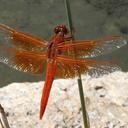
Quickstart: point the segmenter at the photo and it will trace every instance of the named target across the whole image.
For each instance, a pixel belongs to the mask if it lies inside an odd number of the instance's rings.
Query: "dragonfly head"
[[[59,26],[55,27],[54,32],[57,34],[60,32],[66,35],[68,32],[68,30],[66,26],[64,25],[57,25]]]

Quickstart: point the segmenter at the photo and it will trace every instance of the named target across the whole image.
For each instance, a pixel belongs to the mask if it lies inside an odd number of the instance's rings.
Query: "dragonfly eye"
[[[54,31],[57,35],[60,31],[61,32],[65,34],[69,33],[68,32],[68,30],[65,25],[60,25],[56,27],[55,27]]]

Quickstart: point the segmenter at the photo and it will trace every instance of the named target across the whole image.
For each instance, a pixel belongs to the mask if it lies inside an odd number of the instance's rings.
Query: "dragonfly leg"
[[[65,41],[68,41],[72,40],[72,36],[70,35],[66,35],[64,38]]]

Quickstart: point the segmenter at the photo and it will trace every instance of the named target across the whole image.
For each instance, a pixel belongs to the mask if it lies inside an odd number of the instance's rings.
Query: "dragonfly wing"
[[[7,26],[3,24],[0,24],[0,43],[4,42],[6,45],[15,47],[21,49],[32,51],[38,50],[36,51],[41,51],[46,47],[47,43],[45,40],[37,38],[37,37],[30,35],[26,33],[20,32]]]
[[[7,64],[8,66],[20,71],[36,74],[44,73],[42,72],[45,70],[46,60],[46,55],[42,53],[24,51],[23,50],[19,51],[13,48],[7,48],[7,47],[2,45],[1,47],[0,45],[0,62]]]
[[[115,65],[109,62],[103,61],[87,60],[75,60],[70,58],[59,56],[57,58],[57,68],[58,66],[56,76],[64,78],[72,78],[79,75],[79,73],[82,74],[86,73],[92,76],[98,77],[99,76],[113,72],[117,70],[121,70],[120,69],[117,65]]]
[[[127,44],[127,41],[122,37],[116,36],[112,36],[114,37],[109,37],[97,40],[91,40],[93,41],[89,40],[75,41],[69,41],[65,42],[65,45],[62,45],[58,46],[58,49],[60,49],[60,51],[64,52],[65,55],[74,56],[82,58],[94,57],[108,53],[113,51],[114,50],[115,50]]]

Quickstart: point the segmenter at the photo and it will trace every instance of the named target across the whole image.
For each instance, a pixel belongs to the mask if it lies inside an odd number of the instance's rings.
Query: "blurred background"
[[[123,35],[127,36],[128,32],[128,0],[70,0],[72,15],[73,22],[75,29],[75,39],[95,39],[104,37],[110,35]],[[32,34],[40,37],[47,40],[53,33],[53,29],[56,25],[61,24],[67,24],[67,20],[66,11],[64,3],[64,0],[12,0],[14,1],[6,0],[0,0],[0,22],[18,30]],[[33,75],[20,72],[10,68],[0,62],[0,87],[4,86],[10,83],[15,82],[35,81],[44,80],[44,75]],[[117,64],[121,67],[123,71],[128,71],[128,44],[126,46],[118,50],[106,55],[96,58],[97,59],[104,59],[112,61]]]

